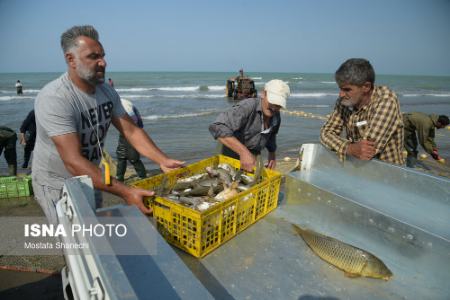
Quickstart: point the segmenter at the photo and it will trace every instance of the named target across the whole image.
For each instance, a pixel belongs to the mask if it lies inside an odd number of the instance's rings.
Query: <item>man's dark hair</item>
[[[450,121],[449,123],[449,118],[447,116],[443,115],[439,115],[438,120],[438,121],[441,125],[445,126],[449,125]]]
[[[338,85],[340,86],[344,84],[350,84],[358,86],[362,86],[364,83],[369,82],[371,83],[373,88],[375,80],[375,72],[372,66],[368,60],[360,58],[351,58],[344,62],[338,69],[335,74],[335,79]]]
[[[90,25],[83,25],[81,26],[74,26],[66,31],[61,35],[61,46],[64,53],[70,52],[72,48],[76,47],[78,46],[77,42],[77,38],[81,36],[84,36],[92,39],[98,42],[99,41],[99,37],[98,33],[94,27]]]

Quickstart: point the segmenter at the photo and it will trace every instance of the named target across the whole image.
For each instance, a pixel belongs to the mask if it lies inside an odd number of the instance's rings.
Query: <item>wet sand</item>
[[[22,272],[0,269],[0,299],[4,300],[9,299],[64,299],[62,287],[61,276],[59,275],[52,275],[33,272]]]

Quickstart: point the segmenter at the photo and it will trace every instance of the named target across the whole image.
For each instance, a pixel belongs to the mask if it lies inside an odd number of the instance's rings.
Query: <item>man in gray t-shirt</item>
[[[120,102],[119,95],[108,84],[97,84],[94,94],[88,94],[79,89],[70,79],[67,72],[60,77],[46,85],[37,96],[35,104],[36,114],[39,118],[37,122],[37,139],[33,167],[33,173],[36,183],[56,189],[61,189],[65,179],[72,176],[65,166],[52,139],[52,137],[75,133],[79,136],[81,155],[98,167],[102,156],[101,152],[108,129],[111,124],[113,116],[118,118],[123,116],[125,112]]]
[[[98,32],[91,26],[74,26],[61,35],[61,44],[68,67],[68,72],[46,85],[39,93],[35,102],[37,137],[32,169],[33,187],[36,198],[50,223],[57,224],[55,204],[60,198],[60,193],[65,179],[74,176],[86,175],[91,176],[95,189],[113,193],[121,197],[129,204],[136,205],[144,214],[152,211],[143,205],[142,197],[154,195],[151,191],[126,186],[113,178],[111,186],[103,183],[101,171],[98,166],[101,159],[104,142],[109,128],[112,123],[128,141],[143,155],[159,164],[164,172],[182,166],[183,162],[169,158],[158,148],[144,130],[136,126],[121,105],[119,96],[113,88],[104,83],[106,65],[104,49],[98,39]]]

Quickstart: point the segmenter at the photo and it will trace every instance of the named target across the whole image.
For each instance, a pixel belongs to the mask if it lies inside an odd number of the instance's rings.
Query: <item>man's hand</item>
[[[369,160],[373,158],[373,157],[376,153],[375,147],[375,143],[371,141],[366,140],[362,140],[357,142],[349,144],[347,148],[347,154],[348,154],[357,158],[361,160]]]
[[[268,157],[268,162],[266,166],[266,167],[270,169],[275,169],[276,165],[276,160],[275,153],[273,152],[269,152]]]
[[[26,145],[26,143],[25,134],[21,132],[19,135],[19,143],[22,145]]]
[[[433,149],[433,152],[432,150],[431,155],[433,158],[434,159],[439,161],[441,158],[438,153],[438,150],[437,149]]]
[[[247,151],[240,155],[240,159],[241,169],[242,169],[248,172],[253,172],[253,170],[256,164],[256,160],[254,156],[248,151]]]
[[[184,161],[180,161],[168,158],[167,157],[160,165],[160,167],[163,172],[166,173],[173,170],[183,167],[183,166],[185,163]]]
[[[134,205],[138,207],[142,213],[148,215],[152,213],[152,209],[148,208],[144,205],[143,198],[149,196],[149,197],[154,195],[153,191],[137,188],[129,187],[129,192],[123,197],[126,202],[130,205]]]

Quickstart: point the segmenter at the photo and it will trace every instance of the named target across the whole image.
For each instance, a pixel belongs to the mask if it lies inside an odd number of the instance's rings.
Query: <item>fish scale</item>
[[[302,235],[305,241],[320,257],[338,267],[345,270],[350,273],[360,273],[363,267],[367,262],[367,258],[363,256],[361,251],[355,251],[354,248],[338,242],[328,237],[324,236],[317,236],[310,234],[310,232],[305,231],[305,234]]]
[[[303,238],[306,243],[313,251],[315,253],[324,260],[332,264],[350,275],[357,276],[363,276],[377,278],[388,279],[393,275],[381,260],[371,254],[353,246],[344,243],[330,237],[325,236],[310,230],[303,229],[293,224],[293,226],[297,233]]]

